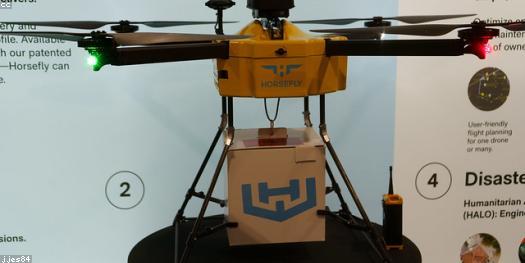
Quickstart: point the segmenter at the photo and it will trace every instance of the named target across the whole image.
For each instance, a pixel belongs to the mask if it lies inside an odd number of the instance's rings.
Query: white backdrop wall
[[[86,52],[76,47],[75,43],[53,44],[22,44],[19,39],[17,44],[1,43],[0,48],[7,53],[0,57],[0,66],[12,63],[30,63],[69,64],[69,70],[23,71],[0,67],[0,237],[0,255],[33,255],[35,262],[126,262],[128,253],[135,244],[147,235],[170,224],[218,126],[219,121],[220,99],[213,85],[212,61],[202,61],[121,67],[108,66],[95,73],[84,63]],[[380,197],[387,189],[387,168],[392,161],[395,63],[394,58],[350,58],[349,63],[349,83],[347,91],[327,96],[328,122],[333,141],[371,217],[377,222],[381,219]],[[1,20],[9,21],[22,20],[214,20],[214,12],[204,7],[204,1],[104,1],[39,1],[15,4],[12,9],[0,10]],[[397,1],[389,0],[354,1],[331,0],[317,1],[297,0],[291,19],[339,18],[397,14]],[[133,209],[123,210],[112,206],[106,197],[105,188],[110,177],[120,171],[131,171],[141,177],[146,192],[141,203]],[[236,128],[267,126],[262,100],[242,99],[236,105]],[[281,126],[302,127],[302,99],[288,99],[283,102],[277,125]],[[227,33],[234,33],[251,19],[250,11],[245,8],[245,2],[240,0],[235,7],[226,12],[226,19],[243,22],[226,26]],[[57,49],[71,52],[71,57],[46,58],[42,57],[11,57],[10,52],[14,50]],[[213,33],[212,26],[190,26],[171,29],[179,32]],[[129,192],[132,196],[141,195],[140,182],[133,181]],[[195,215],[200,203],[195,201],[187,209],[188,215]],[[314,97],[312,106],[316,123],[318,104]],[[224,183],[220,182],[215,195],[222,197]],[[210,178],[209,170],[200,189],[204,190]],[[221,213],[222,209],[211,206],[209,213]],[[217,162],[217,154],[211,159],[211,165]],[[329,204],[336,205],[332,197]]]
[[[423,255],[423,262],[461,262],[474,262],[467,259],[471,251],[480,247],[488,253],[488,262],[519,263],[518,249],[525,235],[523,227],[525,223],[525,186],[524,163],[525,123],[521,111],[525,80],[522,63],[525,57],[525,35],[521,32],[513,33],[502,29],[500,35],[491,41],[492,51],[484,61],[472,55],[446,58],[398,58],[396,105],[395,176],[399,191],[405,198],[404,222],[405,232],[419,247]],[[470,13],[477,14],[465,22],[475,18],[490,22],[521,21],[525,18],[525,3],[521,1],[488,1],[481,0],[459,1],[425,1],[425,5],[419,5],[420,1],[400,0],[400,13]],[[453,32],[443,37],[456,38],[458,32]]]

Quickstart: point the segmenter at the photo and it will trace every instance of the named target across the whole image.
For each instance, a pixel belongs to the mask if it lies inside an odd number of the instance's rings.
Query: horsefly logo
[[[291,64],[289,65],[278,65],[280,66],[274,65],[266,65],[261,67],[268,70],[270,70],[276,75],[282,77],[288,75],[302,66],[303,65],[297,64]]]
[[[298,70],[303,65],[299,64],[290,64],[288,65],[263,65],[262,68],[270,71],[277,77],[283,78]],[[281,79],[283,80],[261,80],[261,88],[279,88],[300,87],[304,81],[300,80],[287,80]]]
[[[251,184],[243,184],[242,187],[243,211],[246,214],[279,222],[282,222],[301,214],[317,206],[316,193],[316,178],[306,178],[305,182],[306,186],[305,201],[287,209],[285,209],[285,203],[281,200],[275,201],[275,209],[268,209],[255,206]],[[258,184],[258,202],[265,204],[270,204],[270,197],[290,197],[282,199],[295,201],[300,198],[301,194],[300,179],[289,180],[289,186],[280,188],[269,188],[267,183],[263,182]]]

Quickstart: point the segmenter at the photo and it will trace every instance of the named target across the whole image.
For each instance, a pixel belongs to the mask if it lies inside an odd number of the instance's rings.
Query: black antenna
[[[216,34],[221,35],[225,34],[224,33],[223,28],[223,11],[235,5],[235,4],[236,3],[231,0],[208,0],[210,1],[206,2],[206,6],[215,10],[217,10],[217,22],[215,26],[215,28]]]
[[[393,180],[392,176],[393,172],[391,171],[393,171],[393,167],[391,165],[389,168],[390,173],[389,188],[388,194],[391,195],[395,194],[394,193],[393,184]]]

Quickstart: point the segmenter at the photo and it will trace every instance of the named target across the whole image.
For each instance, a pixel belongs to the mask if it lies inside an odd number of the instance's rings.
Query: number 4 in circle
[[[428,181],[428,185],[432,185],[435,189],[438,185],[437,177],[438,179],[437,173],[434,173],[430,178]]]
[[[425,165],[421,168],[417,174],[415,184],[417,192],[424,198],[430,200],[435,200],[439,199],[448,193],[452,185],[452,174],[448,168],[444,164],[437,162],[432,162]]]

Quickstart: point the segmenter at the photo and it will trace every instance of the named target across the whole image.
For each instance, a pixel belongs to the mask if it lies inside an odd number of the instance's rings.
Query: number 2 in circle
[[[128,182],[124,182],[120,184],[120,187],[123,188],[123,187],[125,188],[123,192],[119,195],[122,197],[128,197],[132,196],[127,192],[130,190],[130,184]]]
[[[106,197],[109,203],[116,208],[126,210],[134,208],[139,205],[144,197],[145,191],[145,187],[144,183],[140,177],[136,174],[130,171],[120,171],[110,176],[110,177],[106,183],[105,191],[106,193]]]

